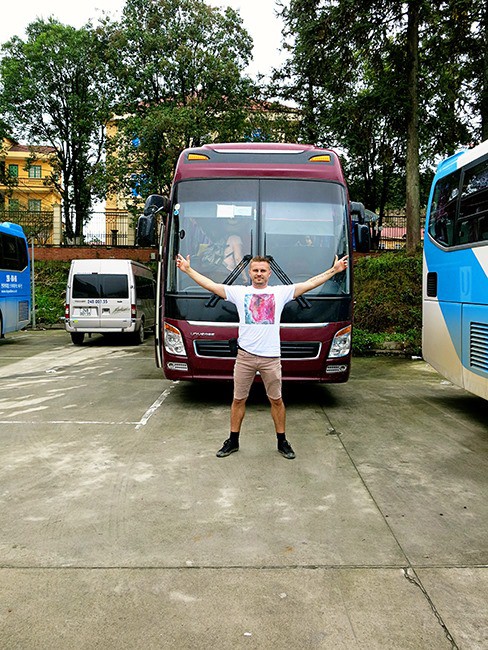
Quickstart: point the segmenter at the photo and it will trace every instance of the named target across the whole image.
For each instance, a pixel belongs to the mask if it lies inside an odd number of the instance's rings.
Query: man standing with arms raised
[[[230,436],[217,453],[217,457],[225,457],[239,450],[239,438],[241,425],[245,415],[246,402],[256,373],[260,373],[271,407],[271,413],[276,431],[278,451],[287,459],[295,459],[295,454],[285,434],[286,415],[282,394],[281,361],[280,356],[280,320],[282,311],[286,303],[330,280],[334,275],[347,269],[348,257],[344,257],[339,260],[336,255],[334,264],[330,269],[301,283],[287,285],[267,286],[272,271],[267,257],[257,256],[253,257],[250,263],[249,274],[252,286],[219,284],[198,272],[191,267],[189,255],[186,259],[178,253],[176,260],[177,267],[203,288],[236,305],[239,317],[238,351],[234,371],[234,394],[231,408],[230,427]]]

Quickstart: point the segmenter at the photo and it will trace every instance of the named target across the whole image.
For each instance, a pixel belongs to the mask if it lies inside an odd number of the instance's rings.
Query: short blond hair
[[[268,257],[259,255],[257,255],[253,257],[250,262],[250,265],[254,263],[262,263],[264,262],[270,265],[270,261]]]

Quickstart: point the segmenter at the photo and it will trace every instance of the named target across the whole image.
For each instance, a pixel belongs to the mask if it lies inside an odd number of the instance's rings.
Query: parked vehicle
[[[84,334],[99,333],[103,334],[124,333],[130,335],[134,343],[144,342],[145,331],[155,327],[155,281],[151,269],[137,262],[125,259],[89,259],[72,261],[66,290],[65,327],[75,345],[83,344]]]
[[[423,292],[423,355],[426,361],[451,382],[480,397],[488,400],[488,139],[472,149],[455,154],[439,164],[433,181],[427,209],[426,234],[424,242]]]
[[[290,284],[303,281],[329,268],[336,256],[351,254],[351,210],[346,183],[338,156],[333,151],[308,145],[267,143],[225,143],[184,150],[177,163],[170,198],[154,195],[148,197],[138,233],[154,232],[150,222],[159,214],[164,226],[161,232],[157,288],[156,361],[168,380],[231,380],[235,360],[238,317],[235,307],[203,290],[185,274],[177,272],[176,254],[191,255],[192,267],[219,283],[231,284],[247,282],[247,268],[253,255],[267,255],[273,272],[270,283]],[[281,320],[281,356],[284,381],[346,382],[350,372],[353,295],[351,265],[348,271],[285,306]],[[361,235],[369,229],[363,224]],[[364,248],[369,242],[360,240]]]
[[[31,270],[26,237],[20,225],[9,222],[1,222],[0,227],[0,338],[4,337],[6,333],[23,329],[30,323],[31,311]]]

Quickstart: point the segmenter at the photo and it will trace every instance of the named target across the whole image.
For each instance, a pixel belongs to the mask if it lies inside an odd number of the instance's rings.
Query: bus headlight
[[[333,339],[329,353],[329,358],[336,358],[343,357],[348,355],[351,349],[351,333],[352,329],[351,326],[347,326],[336,333]]]
[[[164,325],[164,345],[166,352],[176,355],[181,356],[186,356],[186,352],[184,344],[183,337],[180,331],[175,327],[165,322]]]

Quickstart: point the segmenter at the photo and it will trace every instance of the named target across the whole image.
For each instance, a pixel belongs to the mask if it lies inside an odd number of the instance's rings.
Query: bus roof
[[[192,178],[255,177],[310,179],[330,180],[345,184],[343,173],[338,156],[333,150],[301,144],[263,143],[215,143],[196,148],[185,149],[181,154],[177,164],[174,181],[176,182]]]
[[[21,226],[15,223],[6,221],[4,222],[0,222],[0,230],[13,236],[20,237],[26,239],[25,234]]]
[[[439,163],[436,174],[442,172],[442,175],[463,167],[471,162],[480,158],[488,153],[488,139],[478,145],[469,149],[464,149],[456,153]]]

